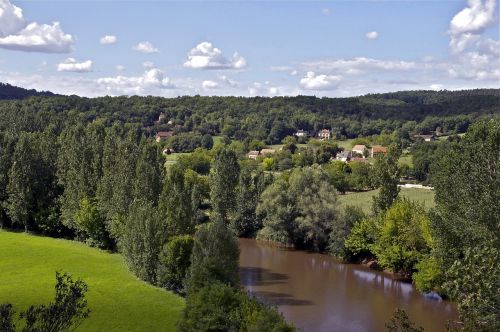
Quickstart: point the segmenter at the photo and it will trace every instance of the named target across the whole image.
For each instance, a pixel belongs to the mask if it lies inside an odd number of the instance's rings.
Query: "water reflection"
[[[243,286],[252,294],[270,305],[275,305],[284,316],[304,331],[384,331],[386,322],[391,318],[395,309],[399,307],[405,309],[412,320],[416,322],[430,332],[443,331],[447,320],[456,318],[456,311],[453,305],[445,301],[440,302],[428,299],[418,293],[411,284],[393,280],[388,275],[355,265],[341,264],[329,256],[280,248],[256,242],[255,240],[240,239],[240,273]]]

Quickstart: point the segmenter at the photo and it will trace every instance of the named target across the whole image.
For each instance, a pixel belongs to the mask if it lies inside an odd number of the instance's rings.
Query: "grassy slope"
[[[339,199],[341,206],[352,205],[357,206],[362,208],[365,213],[371,212],[372,201],[372,197],[377,193],[377,189],[372,191],[355,193],[351,193],[344,195],[339,195]],[[434,199],[434,191],[426,189],[410,188],[401,188],[400,195],[407,198],[418,202],[424,205],[424,208],[427,210],[435,206]]]
[[[172,331],[184,305],[183,299],[171,293],[144,283],[133,276],[127,269],[121,256],[117,254],[111,254],[71,241],[0,231],[0,303],[9,302],[13,304],[17,312],[24,310],[31,304],[42,304],[52,301],[54,294],[55,274],[56,270],[70,273],[75,278],[80,277],[90,286],[87,295],[88,303],[91,310],[90,317],[80,326],[79,331]]]

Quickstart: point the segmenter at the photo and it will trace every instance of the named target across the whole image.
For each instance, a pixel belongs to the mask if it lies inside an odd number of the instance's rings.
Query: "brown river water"
[[[446,322],[457,317],[455,306],[450,302],[429,299],[422,295],[409,283],[394,280],[387,274],[371,270],[363,266],[339,263],[330,256],[277,247],[250,239],[240,239],[240,270],[241,282],[249,292],[265,302],[276,306],[286,319],[305,332],[312,331],[385,331],[385,323],[389,321],[396,308],[404,308],[411,320],[429,332],[445,331]]]

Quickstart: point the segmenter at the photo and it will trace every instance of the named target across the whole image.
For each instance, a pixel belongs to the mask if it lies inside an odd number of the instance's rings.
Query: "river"
[[[453,303],[429,299],[422,295],[410,284],[392,279],[389,275],[369,269],[363,266],[339,263],[330,256],[277,247],[250,239],[240,239],[240,274],[242,283],[248,291],[268,304],[276,305],[285,318],[304,331],[385,331],[385,323],[389,321],[397,307],[403,308],[412,320],[428,332],[444,331],[448,319],[456,319],[456,310]]]

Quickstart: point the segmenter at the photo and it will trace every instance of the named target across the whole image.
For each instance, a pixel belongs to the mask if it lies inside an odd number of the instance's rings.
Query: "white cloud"
[[[374,40],[372,39],[377,39],[379,35],[380,34],[376,31],[370,31],[365,34],[366,38],[370,39]]]
[[[439,91],[439,90],[443,90],[443,85],[441,84],[432,84],[428,87],[432,90]]]
[[[145,71],[142,76],[124,76],[106,77],[97,79],[96,83],[106,90],[108,94],[118,95],[147,94],[153,94],[159,90],[166,89],[175,89],[176,87],[169,78],[165,76],[164,72],[158,69],[154,68]]]
[[[310,71],[306,73],[306,76],[301,79],[300,82],[301,87],[307,90],[330,90],[335,88],[341,80],[341,76],[326,75],[324,74],[316,75],[315,72]]]
[[[7,0],[0,0],[0,37],[4,37],[15,33],[19,31],[27,25],[23,17],[22,9],[12,4]]]
[[[149,61],[144,61],[146,62],[143,62],[142,66],[145,68],[149,69],[150,68],[154,68],[155,66],[153,62]]]
[[[277,95],[281,92],[280,91],[278,87],[270,87],[269,90],[269,94],[272,95]]]
[[[28,24],[23,16],[22,9],[12,4],[7,0],[0,0],[0,48],[30,52],[59,53],[67,53],[72,50],[73,38],[71,35],[63,32],[58,21],[51,24],[41,24],[34,22]]]
[[[204,80],[202,83],[202,87],[205,89],[215,89],[219,87],[219,84],[217,82],[209,80]]]
[[[416,62],[411,62],[399,60],[382,60],[363,57],[357,57],[350,59],[327,59],[303,62],[302,65],[313,70],[326,71],[334,71],[341,72],[345,74],[360,74],[366,71],[376,70],[395,71],[403,71],[417,68]]]
[[[487,80],[496,81],[498,86],[500,83],[500,59],[496,56],[489,54],[474,52],[469,52],[460,55],[460,58],[448,64],[448,73],[451,78],[457,78],[461,79],[483,81]]]
[[[115,44],[117,41],[117,37],[113,35],[106,35],[100,38],[100,43],[104,45],[113,44]]]
[[[229,78],[225,75],[221,75],[220,77],[219,75],[219,79],[227,85],[234,88],[238,86],[238,83],[235,81]]]
[[[228,59],[223,56],[221,50],[215,47],[209,42],[202,42],[189,51],[187,60],[184,62],[184,66],[188,68],[199,69],[240,69],[246,67],[246,60],[236,52],[233,55],[231,59]]]
[[[329,8],[326,8],[322,9],[322,14],[326,16],[332,15],[331,14],[331,10]]]
[[[464,51],[468,47],[479,39],[478,35],[495,22],[495,14],[496,0],[468,0],[468,6],[455,15],[450,22],[449,28],[450,38],[450,47],[452,51],[456,53]]]
[[[134,46],[133,49],[140,52],[145,53],[158,53],[159,51],[158,49],[153,46],[153,44],[148,41],[144,41],[146,42],[141,42]]]
[[[115,68],[116,70],[121,72],[126,70],[126,67],[122,65],[117,65]]]
[[[58,71],[73,72],[78,72],[80,73],[93,71],[92,70],[93,61],[89,60],[81,62],[77,62],[76,59],[72,58],[68,58],[62,62],[58,64],[57,69]]]

